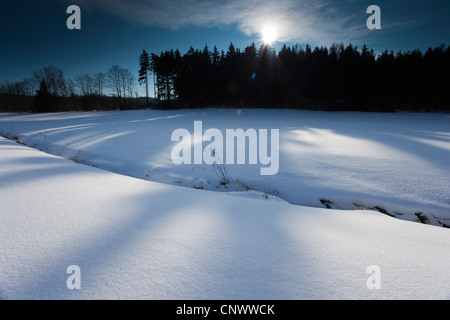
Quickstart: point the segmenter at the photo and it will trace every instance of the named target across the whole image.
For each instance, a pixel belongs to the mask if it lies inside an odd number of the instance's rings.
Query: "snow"
[[[443,114],[425,114],[397,113],[393,114],[344,112],[338,113],[289,110],[250,110],[201,109],[195,110],[160,111],[155,110],[41,114],[0,114],[0,130],[5,136],[17,138],[20,142],[47,152],[110,171],[142,179],[174,185],[207,190],[231,192],[253,190],[262,197],[278,197],[292,204],[323,208],[324,200],[331,208],[346,209],[371,209],[376,208],[400,219],[419,222],[419,215],[430,224],[437,226],[450,226],[450,183],[450,116]],[[220,184],[220,180],[210,165],[175,165],[171,159],[171,150],[177,144],[171,141],[171,135],[174,130],[181,128],[194,132],[194,121],[203,121],[203,129],[216,128],[223,132],[227,129],[280,129],[280,162],[278,175],[270,176],[260,176],[261,165],[226,165],[226,169],[233,181],[225,186]],[[252,198],[256,194],[246,193]]]
[[[374,211],[331,210],[293,205],[286,202],[258,198],[256,191],[251,191],[251,197],[172,186],[126,176],[79,164],[0,138],[0,299],[269,299],[450,299],[450,252],[448,248],[450,233],[447,229],[392,218]],[[66,271],[70,265],[78,265],[81,271],[81,290],[68,290],[66,283],[69,276]],[[373,265],[380,266],[381,289],[369,290],[366,284],[368,277],[367,268]]]

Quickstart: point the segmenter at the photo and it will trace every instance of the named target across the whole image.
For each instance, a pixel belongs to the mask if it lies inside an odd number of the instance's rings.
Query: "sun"
[[[261,35],[262,33],[262,41],[266,44],[271,44],[277,41],[278,34],[277,29],[273,26],[265,26],[262,30]]]

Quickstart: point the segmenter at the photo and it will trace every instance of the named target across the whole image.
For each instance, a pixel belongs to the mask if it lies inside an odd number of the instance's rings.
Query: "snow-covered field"
[[[203,109],[192,111],[148,111],[71,113],[35,115],[0,115],[0,133],[41,150],[110,171],[152,181],[201,189],[225,191],[239,191],[248,189],[276,196],[290,203],[315,207],[325,207],[348,209],[376,209],[405,220],[426,222],[438,226],[450,226],[450,116],[443,114],[426,114],[336,113],[283,110],[245,110]],[[171,135],[174,130],[181,128],[194,132],[194,121],[203,121],[203,132],[210,128],[217,128],[225,134],[226,129],[280,129],[279,173],[273,176],[260,176],[261,165],[224,165],[233,182],[223,187],[213,167],[205,164],[197,165],[174,165],[171,159],[171,151],[177,143],[171,141]]]
[[[450,116],[435,114],[374,114],[260,110],[245,110],[239,114],[232,110],[146,111],[22,115],[0,114],[0,131],[23,144],[0,137],[0,299],[450,299],[450,232],[441,224],[450,224],[449,170],[450,134]],[[254,190],[239,192],[213,192],[196,188],[224,191],[238,191],[239,183],[221,185],[211,166],[203,164],[175,166],[169,157],[174,144],[170,138],[174,129],[183,128],[193,131],[193,122],[201,119],[204,128],[233,129],[280,129],[280,170],[276,176],[259,176],[260,165],[229,165],[227,169],[231,177]],[[67,288],[67,268],[73,265],[79,266],[81,290]],[[373,210],[358,210],[356,205],[367,208],[378,206],[391,213],[396,212],[397,219]],[[329,206],[355,210],[326,210],[320,199],[334,202]],[[434,226],[417,223],[421,211]],[[380,284],[380,289],[371,289],[371,283]],[[43,149],[45,153],[22,144]]]

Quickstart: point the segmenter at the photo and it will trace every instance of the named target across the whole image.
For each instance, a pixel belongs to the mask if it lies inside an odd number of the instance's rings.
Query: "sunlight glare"
[[[277,40],[277,31],[275,27],[271,26],[265,26],[262,30],[262,39],[265,44],[271,44]]]

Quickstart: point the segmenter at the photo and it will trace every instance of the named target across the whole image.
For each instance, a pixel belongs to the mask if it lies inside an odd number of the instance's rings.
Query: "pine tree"
[[[212,53],[212,63],[214,66],[218,66],[220,62],[220,54],[216,46],[215,45]]]
[[[236,50],[234,45],[232,44],[234,43],[230,43],[227,54],[226,53],[227,58],[231,58],[235,56],[236,54]]]
[[[150,68],[150,59],[148,54],[144,49],[143,52],[140,57],[139,59],[140,65],[139,76],[138,81],[141,86],[144,82],[146,85],[146,100],[147,108],[149,107],[149,103],[148,82],[148,75]]]
[[[40,88],[35,92],[37,93],[35,97],[33,102],[34,112],[41,113],[46,112],[50,112],[54,111],[52,107],[52,96],[44,79],[40,83]]]

